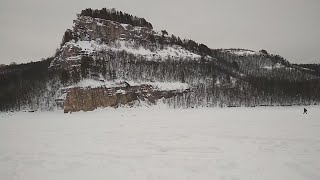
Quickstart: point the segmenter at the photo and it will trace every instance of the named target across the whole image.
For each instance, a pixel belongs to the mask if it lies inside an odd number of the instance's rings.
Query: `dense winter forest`
[[[212,62],[200,62],[192,61],[184,62],[182,58],[181,61],[166,61],[162,62],[146,61],[143,58],[139,59],[123,51],[117,54],[115,58],[110,57],[94,60],[90,57],[84,56],[81,60],[81,69],[74,68],[71,72],[65,70],[53,72],[48,71],[50,59],[38,62],[20,65],[12,65],[1,69],[0,83],[0,87],[1,110],[18,110],[28,106],[32,109],[50,109],[54,103],[56,91],[58,91],[62,84],[67,85],[74,84],[85,78],[92,78],[97,74],[101,74],[108,80],[118,79],[138,81],[185,82],[193,85],[190,93],[164,101],[174,107],[190,107],[205,106],[213,107],[236,106],[277,105],[297,105],[314,104],[320,102],[320,79],[300,80],[297,78],[284,76],[289,79],[273,78],[266,76],[250,76],[240,79],[236,77],[237,75],[230,70],[239,68],[225,68],[223,64],[219,64]],[[276,74],[286,73],[281,71]]]
[[[59,77],[60,72],[49,72],[48,68],[52,58],[50,58],[37,62],[33,62],[24,64],[4,66],[0,68],[0,110],[3,111],[13,110],[32,109],[39,109],[51,106],[54,101],[54,94],[57,89],[53,89],[58,86],[57,85]]]
[[[107,81],[162,82],[182,82],[190,85],[190,92],[163,101],[173,107],[191,108],[196,107],[223,107],[248,106],[297,105],[305,105],[318,104],[320,100],[320,65],[304,64],[292,64],[281,56],[271,54],[264,50],[257,52],[244,49],[210,49],[206,45],[190,40],[182,40],[178,36],[170,35],[163,29],[160,34],[152,32],[152,24],[143,19],[122,12],[103,8],[99,10],[86,9],[81,12],[80,16],[102,19],[101,22],[90,21],[91,25],[85,20],[86,26],[77,27],[73,30],[69,30],[65,33],[59,50],[53,57],[37,62],[16,65],[0,66],[0,111],[29,109],[34,110],[49,110],[55,108],[56,102],[62,88],[79,83],[83,79],[91,79]],[[126,28],[119,34],[117,30],[109,31],[116,35],[131,37],[124,40],[118,40],[98,43],[102,36],[99,28],[111,29],[94,23],[101,24],[102,20],[107,20],[148,28],[145,36],[135,29],[129,32]],[[85,39],[78,34],[94,31],[87,27],[91,27],[100,33],[93,34],[100,38],[94,39],[85,33]],[[85,42],[90,45],[89,49],[94,46],[95,50],[82,49],[77,42]],[[151,56],[132,53],[138,51],[151,52]],[[157,53],[170,53],[175,51],[172,56],[164,55],[157,57]],[[121,43],[127,45],[122,48]],[[109,35],[107,30],[105,35]]]

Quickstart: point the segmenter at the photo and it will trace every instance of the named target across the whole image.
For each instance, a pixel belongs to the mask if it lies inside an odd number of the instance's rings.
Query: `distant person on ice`
[[[307,114],[307,110],[308,109],[304,108],[304,113],[302,114]]]

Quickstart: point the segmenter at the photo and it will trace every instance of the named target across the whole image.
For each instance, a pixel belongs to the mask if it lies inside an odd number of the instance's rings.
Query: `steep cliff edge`
[[[176,96],[183,96],[184,93],[188,93],[190,91],[188,89],[166,90],[161,90],[148,84],[144,84],[136,86],[130,86],[128,83],[127,86],[118,87],[98,87],[94,88],[88,87],[87,88],[75,87],[67,89],[67,93],[66,98],[64,105],[64,112],[91,111],[97,108],[102,107],[116,107],[120,105],[126,105],[130,107],[136,105],[142,101],[151,104],[155,104],[157,100],[164,98],[170,98]]]

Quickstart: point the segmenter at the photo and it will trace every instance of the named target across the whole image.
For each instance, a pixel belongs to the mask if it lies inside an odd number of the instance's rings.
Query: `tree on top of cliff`
[[[94,18],[98,18],[107,20],[116,21],[122,23],[129,24],[133,26],[147,27],[151,29],[153,29],[153,28],[152,24],[148,22],[143,18],[136,17],[129,14],[118,11],[114,9],[109,9],[103,8],[100,10],[92,10],[91,8],[87,8],[87,9],[81,11],[81,16],[89,16]]]

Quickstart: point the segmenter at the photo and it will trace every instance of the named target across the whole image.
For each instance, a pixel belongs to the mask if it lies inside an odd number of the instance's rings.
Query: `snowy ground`
[[[69,179],[80,180],[84,179],[101,180],[111,179],[164,180],[194,179],[248,180],[301,180],[306,179],[320,180],[320,107],[308,107],[308,114],[303,116],[301,107],[234,108],[216,109],[200,109],[178,110],[154,107],[153,108],[119,109],[108,109],[85,113],[64,114],[59,112],[25,113],[0,113],[0,180],[18,179],[29,180],[42,180],[47,179],[62,180]]]

